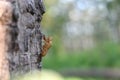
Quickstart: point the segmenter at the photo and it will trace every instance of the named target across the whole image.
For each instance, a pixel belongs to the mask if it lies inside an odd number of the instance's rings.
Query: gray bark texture
[[[9,51],[8,49],[9,58],[9,62],[10,72],[13,73],[19,72],[21,73],[25,73],[32,70],[37,69],[41,69],[41,60],[42,56],[39,57],[40,61],[37,61],[39,56],[41,52],[42,42],[42,35],[40,27],[40,23],[43,15],[45,11],[44,6],[42,0],[7,0],[10,1],[12,3],[13,9],[12,24],[10,24],[10,29],[11,41],[9,45]]]

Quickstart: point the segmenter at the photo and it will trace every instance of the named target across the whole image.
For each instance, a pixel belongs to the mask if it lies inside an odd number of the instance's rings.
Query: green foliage
[[[115,7],[120,5],[120,0],[114,0],[112,1],[107,3],[107,8],[110,10],[115,9]]]
[[[61,53],[63,57],[62,57],[55,55],[55,57],[53,52],[53,55],[49,55],[44,58],[43,61],[43,66],[44,68],[48,68],[56,70],[76,68],[80,69],[78,68],[106,68],[104,67],[109,68],[119,68],[120,66],[120,57],[119,59],[120,53],[120,48],[119,50],[120,46],[119,45],[111,43],[105,43],[101,45],[99,45],[95,48],[88,51],[79,52],[67,53],[68,52],[64,53]]]

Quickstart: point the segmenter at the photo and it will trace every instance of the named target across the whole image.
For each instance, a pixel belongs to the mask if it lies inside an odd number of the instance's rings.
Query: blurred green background
[[[47,55],[43,59],[43,68],[46,69],[50,69],[58,71],[61,71],[74,69],[78,69],[104,68],[119,69],[120,65],[120,0],[44,0],[44,3],[46,8],[46,12],[43,17],[42,23],[42,27],[41,28],[43,33],[49,36],[53,37],[53,42],[52,47],[49,51]],[[102,80],[100,79],[95,79],[88,78],[84,80]],[[82,80],[80,79],[69,79],[72,80]]]

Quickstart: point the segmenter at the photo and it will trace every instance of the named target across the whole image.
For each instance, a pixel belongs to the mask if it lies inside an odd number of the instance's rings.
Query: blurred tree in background
[[[109,26],[111,30],[111,34],[112,38],[115,42],[120,42],[120,22],[119,24],[120,18],[120,14],[119,16],[120,12],[120,1],[118,0],[114,0],[107,3],[108,14],[109,14],[107,17],[108,23],[109,21]]]

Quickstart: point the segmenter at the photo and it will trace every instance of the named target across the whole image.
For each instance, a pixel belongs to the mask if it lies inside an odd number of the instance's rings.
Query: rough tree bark
[[[13,9],[12,24],[10,26],[10,30],[11,40],[8,52],[9,56],[9,62],[10,72],[13,73],[19,72],[20,73],[25,73],[34,69],[41,69],[41,60],[42,56],[39,56],[41,52],[42,44],[42,35],[40,27],[40,23],[42,18],[43,13],[45,12],[44,7],[42,0],[7,0],[11,2]],[[38,62],[38,55],[40,60]]]
[[[10,77],[9,72],[12,73],[25,73],[34,69],[41,69],[41,62],[42,56],[41,52],[45,53],[47,52],[43,52],[43,50],[47,51],[47,49],[51,46],[47,43],[49,43],[49,37],[48,40],[45,36],[44,38],[46,41],[47,47],[42,48],[42,44],[43,34],[41,33],[40,24],[42,17],[43,13],[45,12],[44,7],[42,0],[0,0],[0,48],[0,80],[9,80]]]

